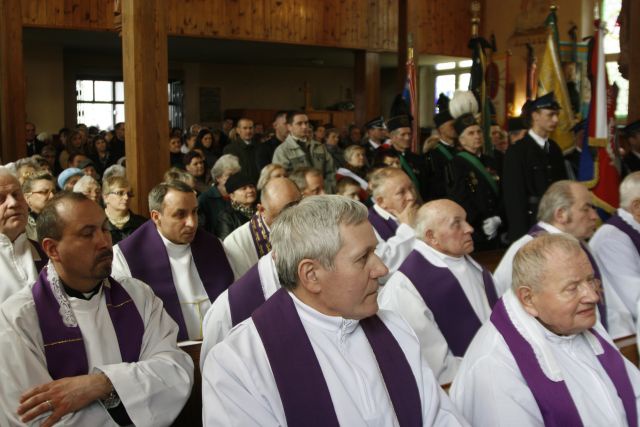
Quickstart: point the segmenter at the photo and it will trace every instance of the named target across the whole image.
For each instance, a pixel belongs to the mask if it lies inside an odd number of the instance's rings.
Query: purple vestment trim
[[[412,282],[431,311],[451,350],[455,356],[462,357],[476,333],[481,326],[481,323],[468,300],[459,282],[448,268],[433,266],[420,252],[413,250],[398,269]],[[490,306],[493,307],[497,300],[497,296],[494,283],[491,274],[483,268],[482,274],[485,292]]]
[[[608,330],[608,323],[607,310],[604,291],[604,285],[600,270],[587,245],[580,241],[580,245],[587,256],[594,271],[594,277],[600,280],[603,288],[599,295],[600,299],[597,305],[600,315],[600,320],[603,326]],[[548,233],[548,231],[536,224],[526,233],[534,238],[542,234]]]
[[[118,244],[129,266],[132,276],[148,284],[162,301],[167,312],[179,326],[178,342],[189,339],[179,300],[173,280],[168,254],[165,246],[153,221],[149,220]],[[199,228],[191,245],[191,253],[199,276],[210,300],[214,301],[233,281],[233,274],[222,245],[215,236]]]
[[[44,344],[44,350],[47,363],[47,367],[52,379],[83,375],[88,373],[88,361],[81,330],[78,326],[70,327],[65,325],[60,313],[60,306],[54,295],[47,277],[47,268],[41,271],[37,280],[32,289],[32,293]],[[144,331],[144,326],[142,318],[129,294],[117,281],[109,277],[109,286],[104,285],[103,290],[109,314],[116,334],[121,355],[123,362],[132,363],[138,361],[140,353]]]
[[[278,291],[253,313],[252,318],[265,349],[279,391],[288,426],[316,426],[339,425],[327,384],[312,346],[297,312],[293,300],[283,288]],[[373,316],[360,322],[374,353],[398,419],[401,426],[422,426],[421,403],[418,387],[414,376],[401,348],[391,333],[377,316]]]
[[[628,235],[635,247],[640,256],[640,232],[639,232],[629,224],[625,221],[618,215],[614,213],[606,223],[613,226],[617,228],[623,232]]]
[[[250,220],[249,227],[252,239],[258,258],[260,258],[272,250],[269,238],[270,237],[270,233],[260,213],[259,213],[254,214]]]
[[[490,319],[505,341],[517,364],[520,371],[535,399],[543,418],[546,427],[582,426],[583,424],[576,406],[564,381],[553,381],[546,376],[539,363],[532,346],[518,331],[509,317],[502,299],[495,306]],[[624,407],[629,425],[637,426],[636,398],[620,352],[615,349],[593,329],[589,331],[598,339],[605,352],[597,357],[599,361],[615,386],[618,395],[621,399]]]
[[[386,219],[382,218],[372,206],[369,210],[368,218],[370,222],[380,237],[385,241],[394,236],[399,225],[392,218]]]
[[[234,326],[250,317],[255,310],[265,302],[265,298],[261,284],[260,279],[258,264],[256,264],[239,279],[228,288],[228,296],[232,325]]]

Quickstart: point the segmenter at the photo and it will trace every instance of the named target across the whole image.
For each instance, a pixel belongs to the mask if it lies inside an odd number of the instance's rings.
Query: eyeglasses
[[[46,190],[34,191],[29,192],[29,194],[38,194],[46,196],[48,196],[55,193],[55,190],[49,189]]]
[[[115,195],[119,197],[124,197],[125,195],[129,197],[129,198],[133,198],[134,196],[133,192],[129,191],[129,192],[120,190],[122,191],[114,191],[107,193],[110,195]]]

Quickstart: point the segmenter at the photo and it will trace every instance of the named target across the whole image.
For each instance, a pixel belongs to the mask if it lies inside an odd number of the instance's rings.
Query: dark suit
[[[537,220],[537,212],[540,199],[550,185],[558,180],[567,179],[567,174],[562,153],[558,145],[554,141],[549,140],[549,153],[540,147],[528,133],[524,138],[509,147],[506,153],[503,168],[503,196],[509,227],[509,238],[512,242],[524,235]]]
[[[625,168],[625,172],[626,174],[634,172],[640,170],[640,158],[632,152],[629,152],[628,154],[624,156],[623,161],[624,166]]]
[[[257,165],[260,171],[267,165],[272,163],[273,155],[276,149],[280,145],[281,141],[275,135],[272,138],[266,141],[257,144],[256,151],[256,159]]]
[[[256,157],[256,152],[257,146],[252,142],[248,144],[244,141],[236,138],[223,148],[223,154],[231,154],[238,157],[243,174],[248,177],[254,185],[257,184],[260,173]]]
[[[427,195],[427,200],[434,200],[447,197],[448,192],[447,187],[448,183],[453,182],[451,167],[451,161],[458,151],[455,147],[438,142],[438,145],[429,150],[426,156],[426,164],[428,188]]]

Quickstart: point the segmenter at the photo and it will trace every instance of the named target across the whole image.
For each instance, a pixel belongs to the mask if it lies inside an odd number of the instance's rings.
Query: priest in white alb
[[[203,370],[203,421],[206,426],[251,425],[309,425],[314,424],[351,426],[366,425],[392,426],[397,425],[467,425],[437,383],[421,354],[420,345],[410,327],[397,314],[377,309],[378,279],[387,273],[387,269],[375,253],[377,242],[364,205],[341,196],[311,196],[281,213],[272,227],[271,238],[278,274],[283,288],[276,292],[247,319],[235,327],[226,338],[208,353]]]
[[[149,195],[149,208],[152,218],[114,247],[113,276],[117,278],[122,277],[133,277],[146,282],[163,302],[165,309],[179,326],[178,341],[202,340],[202,321],[211,304],[234,280],[234,275],[221,242],[213,235],[198,227],[197,200],[192,188],[181,182],[176,181],[168,183],[162,183],[153,188]]]
[[[0,304],[16,292],[35,281],[39,272],[48,260],[38,243],[28,239],[25,231],[28,219],[28,205],[20,186],[18,179],[5,167],[0,167]]]
[[[133,278],[114,279],[110,276],[112,259],[111,238],[104,210],[80,193],[63,193],[48,203],[38,218],[37,229],[42,245],[50,260],[35,282],[16,293],[0,306],[0,399],[0,426],[20,425],[111,426],[125,425],[148,426],[169,426],[180,412],[190,394],[193,382],[193,364],[191,358],[176,346],[177,325],[163,309],[162,303],[147,285]]]
[[[522,247],[515,256],[513,263],[513,284],[496,305],[488,322],[480,329],[467,351],[450,391],[451,398],[473,426],[637,426],[640,397],[640,373],[637,367],[624,358],[596,317],[600,283],[582,246],[574,237],[564,233],[543,234]]]
[[[290,203],[300,200],[301,196],[297,186],[290,179],[282,177],[271,180],[262,189],[260,200],[257,211],[250,220],[229,234],[224,240],[224,246],[235,275],[239,277],[243,275],[258,262],[259,258],[267,254],[271,249],[269,237],[271,225],[282,209]]]
[[[428,202],[419,209],[416,219],[416,237],[413,250],[399,268],[390,278],[382,290],[379,299],[381,308],[391,310],[401,314],[413,329],[421,343],[422,351],[440,384],[451,383],[461,359],[476,332],[487,319],[497,299],[495,287],[490,273],[468,255],[475,249],[472,237],[473,229],[467,222],[465,209],[453,201],[441,199]]]

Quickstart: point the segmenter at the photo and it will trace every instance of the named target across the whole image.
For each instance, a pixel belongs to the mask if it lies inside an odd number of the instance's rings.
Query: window
[[[83,123],[88,126],[96,126],[102,130],[113,129],[116,123],[125,121],[124,100],[124,85],[122,81],[112,80],[76,80],[77,123]],[[182,82],[175,81],[168,84],[169,107],[169,119],[172,126],[183,128],[183,109],[182,105],[183,95]]]
[[[455,90],[468,90],[470,81],[470,69],[472,64],[472,60],[463,60],[461,61],[453,61],[435,64],[434,69],[435,80],[434,81],[434,98],[433,102],[434,114],[436,104],[440,94],[443,93],[451,99]]]
[[[625,120],[628,113],[629,83],[626,79],[622,78],[618,70],[618,66],[617,62],[620,51],[619,36],[619,27],[617,23],[617,19],[621,9],[622,0],[603,0],[601,16],[606,29],[603,37],[603,41],[606,64],[606,68],[609,84],[616,83],[619,89],[615,114],[616,118],[620,120]]]

